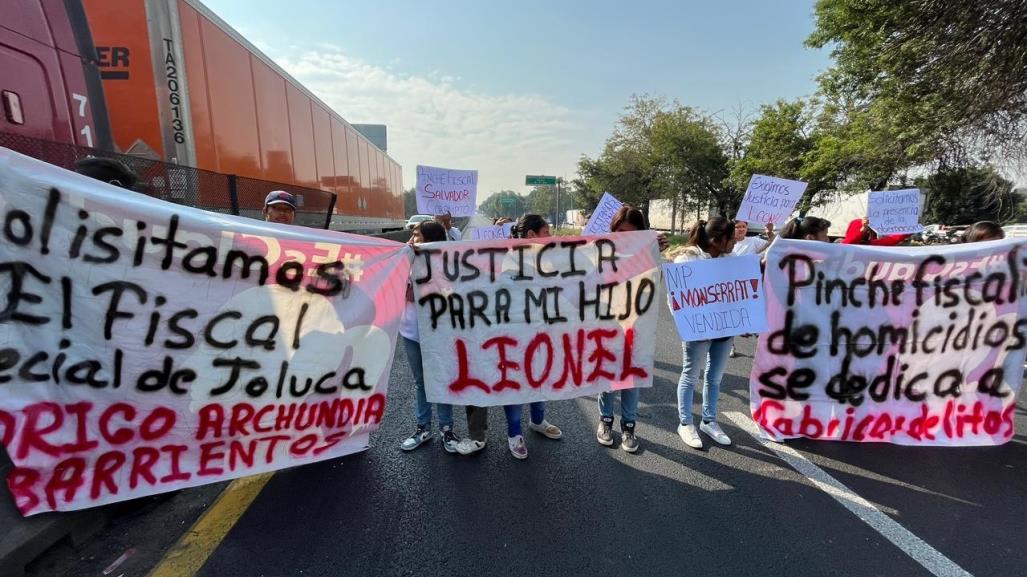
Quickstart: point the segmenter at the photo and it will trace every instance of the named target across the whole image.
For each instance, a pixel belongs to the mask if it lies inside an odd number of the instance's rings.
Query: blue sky
[[[499,189],[527,190],[522,175],[544,173],[572,177],[580,154],[596,155],[632,93],[662,96],[715,113],[731,114],[738,105],[756,112],[760,104],[808,95],[815,90],[815,75],[829,65],[829,53],[805,48],[803,42],[813,28],[812,0],[635,1],[631,2],[595,1],[437,2],[290,0],[205,0],[205,4],[269,55],[349,121],[388,123],[390,154],[404,166],[404,187],[413,186],[416,164],[479,169],[479,200]]]

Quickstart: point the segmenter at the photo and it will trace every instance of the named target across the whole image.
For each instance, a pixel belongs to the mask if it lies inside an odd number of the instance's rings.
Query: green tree
[[[718,126],[713,119],[690,107],[676,105],[656,115],[651,134],[654,162],[662,179],[662,186],[667,195],[680,195],[685,205],[700,210],[707,208],[716,213],[729,214],[737,208],[739,197],[738,191],[729,180],[728,158],[723,148]]]
[[[949,169],[940,171],[925,178],[917,179],[916,184],[925,195],[925,209],[922,222],[954,225],[969,224],[982,220],[1005,222],[1014,221],[1019,215],[1023,200],[1013,192],[1013,184],[1001,176],[989,166]]]
[[[588,211],[594,210],[604,191],[609,192],[622,201],[637,206],[647,212],[649,199],[662,197],[666,189],[666,181],[662,176],[652,146],[652,129],[658,115],[667,105],[665,99],[633,95],[625,111],[619,118],[599,157],[594,160],[584,155],[579,162],[579,180],[575,182],[576,198]]]
[[[505,217],[510,218],[517,218],[526,212],[528,208],[528,200],[523,196],[509,190],[504,190],[490,195],[478,206],[478,213],[493,218]]]
[[[527,196],[527,211],[545,216],[549,221],[553,218],[556,207],[555,196],[556,198],[556,187],[544,186],[535,186]]]
[[[779,101],[774,104],[762,106],[759,118],[755,121],[749,142],[741,159],[733,165],[730,178],[734,186],[742,190],[746,188],[752,175],[757,174],[793,179],[799,179],[803,176],[804,162],[812,147],[812,140],[809,136],[809,120],[804,101]]]
[[[835,64],[820,77],[821,91],[849,121],[860,124],[845,142],[831,140],[825,152],[838,152],[846,147],[855,148],[855,161],[875,144],[892,144],[877,160],[893,155],[901,168],[937,158],[949,164],[967,164],[975,156],[984,156],[1009,145],[1023,150],[1027,128],[1027,40],[1027,3],[1020,0],[978,0],[971,2],[924,0],[818,0],[815,10],[816,27],[806,44],[819,49],[830,45]],[[878,179],[889,168],[877,163]]]

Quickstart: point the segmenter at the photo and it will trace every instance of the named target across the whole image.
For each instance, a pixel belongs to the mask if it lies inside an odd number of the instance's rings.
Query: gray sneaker
[[[410,451],[415,449],[432,438],[432,433],[427,426],[418,425],[416,431],[409,437],[402,442],[401,449],[405,451]]]
[[[598,442],[605,446],[612,446],[614,441],[613,438],[613,428],[612,430],[613,418],[601,418],[601,420],[596,435]]]
[[[637,451],[639,447],[639,443],[635,434],[635,422],[622,422],[621,444],[621,448],[628,453],[633,453]]]
[[[458,448],[462,440],[452,431],[452,426],[444,426],[442,429],[442,443],[445,451],[452,454],[458,452]]]

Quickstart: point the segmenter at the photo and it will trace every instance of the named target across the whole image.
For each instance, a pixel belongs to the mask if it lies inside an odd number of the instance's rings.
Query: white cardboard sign
[[[869,192],[868,199],[867,214],[872,228],[881,235],[900,234],[915,234],[923,231],[923,226],[919,222],[921,211],[921,197],[919,189],[912,188],[902,190]]]
[[[735,219],[762,225],[772,222],[779,227],[790,217],[808,184],[804,182],[755,174],[751,178]]]
[[[436,215],[448,213],[455,217],[473,216],[476,211],[476,202],[478,175],[477,170],[459,170],[418,165],[416,196],[418,213]]]

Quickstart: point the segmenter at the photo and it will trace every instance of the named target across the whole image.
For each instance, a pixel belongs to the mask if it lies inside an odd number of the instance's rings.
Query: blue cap
[[[265,207],[274,204],[287,204],[295,210],[297,207],[297,199],[293,194],[280,190],[269,192],[265,200]]]

